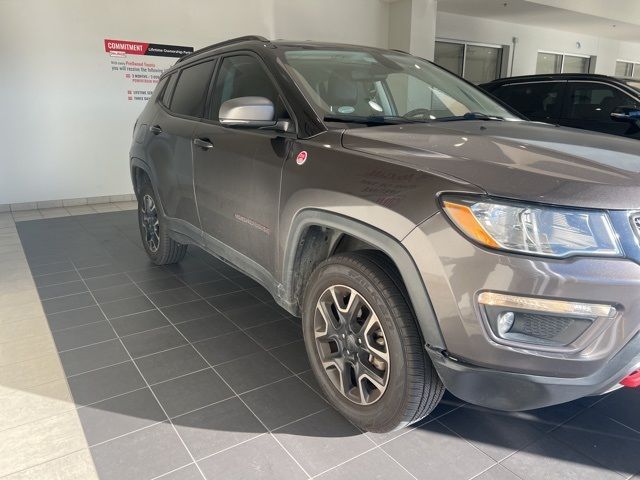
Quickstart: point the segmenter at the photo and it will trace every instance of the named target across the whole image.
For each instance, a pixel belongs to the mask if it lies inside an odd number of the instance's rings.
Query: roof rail
[[[199,54],[225,46],[237,43],[248,41],[253,41],[270,42],[267,38],[257,35],[248,35],[235,38],[214,44],[195,51],[179,58],[176,63],[182,62],[186,59]]]

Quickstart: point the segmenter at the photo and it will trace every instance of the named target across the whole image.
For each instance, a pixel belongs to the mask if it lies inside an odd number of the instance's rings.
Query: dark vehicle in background
[[[537,121],[633,138],[640,139],[640,79],[616,78],[602,75],[586,74],[557,74],[553,75],[534,75],[499,79],[479,86],[532,121]]]
[[[310,365],[327,400],[361,429],[383,432],[416,422],[433,411],[446,389],[467,402],[503,410],[533,409],[640,383],[640,212],[640,157],[636,141],[525,121],[469,83],[426,61],[401,52],[327,43],[272,41],[259,37],[245,37],[217,44],[184,57],[165,73],[135,125],[130,155],[131,176],[139,203],[139,229],[146,253],[157,266],[180,261],[191,243],[222,259],[263,285],[283,309],[300,318]]]

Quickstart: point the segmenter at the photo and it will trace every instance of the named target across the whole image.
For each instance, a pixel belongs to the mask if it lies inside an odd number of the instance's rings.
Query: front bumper
[[[613,387],[639,363],[640,343],[636,336],[640,330],[640,264],[629,258],[576,258],[557,260],[491,251],[473,244],[456,231],[441,214],[437,214],[412,231],[403,242],[419,269],[433,305],[446,347],[445,355],[432,352],[435,364],[447,388],[459,397],[476,404],[509,410],[526,409],[572,400],[581,396],[602,393]],[[506,345],[495,341],[482,317],[476,299],[482,290],[507,294],[613,305],[617,311],[616,316],[598,325],[597,329],[589,329],[575,342],[565,348],[540,348],[524,345]]]
[[[621,380],[640,365],[640,335],[637,335],[602,368],[589,376],[578,378],[568,378],[532,375],[493,370],[454,361],[441,354],[432,354],[431,358],[440,377],[448,390],[462,400],[478,405],[499,410],[512,411],[531,410],[574,400],[582,397],[601,394],[616,388]]]

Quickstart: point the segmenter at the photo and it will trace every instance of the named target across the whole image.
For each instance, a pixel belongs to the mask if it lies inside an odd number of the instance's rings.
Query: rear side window
[[[199,117],[202,115],[208,88],[213,70],[214,66],[214,60],[205,62],[184,69],[180,74],[172,98],[171,96],[170,110],[175,113],[188,116]]]
[[[492,92],[495,96],[531,120],[539,121],[543,121],[553,120],[559,118],[562,105],[562,95],[565,82],[538,82],[536,83],[520,83],[500,86]]]
[[[163,92],[162,96],[160,100],[162,104],[168,108],[170,104],[171,98],[177,79],[178,75],[175,73],[168,77],[168,81],[166,82],[166,86]]]

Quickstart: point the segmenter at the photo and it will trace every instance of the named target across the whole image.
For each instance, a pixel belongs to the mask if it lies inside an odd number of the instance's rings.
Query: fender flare
[[[294,298],[294,271],[296,267],[296,259],[297,247],[306,229],[312,226],[327,227],[343,232],[372,245],[388,255],[397,267],[404,282],[420,328],[429,350],[446,350],[445,343],[428,293],[418,269],[409,253],[399,240],[368,224],[363,223],[358,220],[324,210],[310,209],[304,209],[297,213],[293,220],[287,238],[284,252],[282,276],[283,280],[283,297],[289,300],[289,305],[293,304]]]
[[[160,207],[160,214],[164,217],[166,217],[163,202],[161,197],[157,188],[158,183],[157,178],[154,171],[146,162],[141,159],[136,157],[132,157],[130,161],[130,173],[134,190],[137,196],[138,191],[135,191],[136,183],[136,179],[133,172],[135,168],[139,168],[145,172],[151,181],[151,186],[155,194],[157,200]]]

